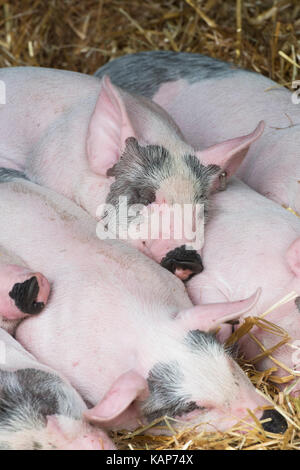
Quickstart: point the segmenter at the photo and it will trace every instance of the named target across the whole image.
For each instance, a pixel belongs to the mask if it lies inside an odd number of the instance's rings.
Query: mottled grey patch
[[[47,415],[57,414],[59,408],[57,396],[50,391],[48,385],[49,379],[53,380],[53,378],[44,372],[31,369],[26,369],[13,372],[0,371],[1,392],[0,395],[0,422],[1,428],[16,431],[28,428],[45,425]]]
[[[300,296],[298,296],[295,300],[295,304],[299,312],[300,312]]]
[[[199,348],[204,346],[208,348],[215,345],[216,341],[216,337],[214,333],[210,333],[204,332],[200,330],[193,330],[188,332],[185,338],[185,343],[193,350],[199,350]]]
[[[180,416],[184,414],[200,408],[192,401],[188,397],[180,397],[178,391],[183,380],[183,376],[178,364],[175,360],[174,362],[168,363],[157,363],[151,370],[148,377],[148,382],[150,395],[147,400],[143,403],[142,410],[149,422],[160,417],[167,416],[171,417]]]
[[[119,161],[108,171],[108,176],[115,176],[115,181],[111,186],[106,202],[118,207],[120,196],[127,197],[128,205],[139,204],[147,205],[155,201],[155,193],[161,182],[172,174],[172,162],[171,155],[164,147],[156,145],[140,146],[135,138],[131,137],[126,140],[126,147]]]
[[[0,168],[0,183],[3,183],[12,181],[18,179],[23,179],[28,180],[28,179],[24,173],[17,170],[10,169],[4,168]]]
[[[120,196],[127,197],[127,202],[129,206],[135,204],[148,205],[155,201],[155,194],[164,180],[178,174],[178,168],[175,161],[167,150],[162,146],[154,145],[140,146],[135,138],[131,137],[126,140],[126,147],[119,161],[107,172],[108,176],[114,176],[116,180],[112,184],[106,202],[118,208]],[[194,191],[194,204],[203,204],[205,217],[207,217],[208,207],[208,199],[214,177],[222,170],[216,165],[211,165],[205,166],[199,162],[196,156],[190,155],[185,155],[183,159],[190,171],[191,175],[191,185]]]
[[[211,346],[215,345],[218,341],[215,333],[211,332],[211,333],[204,332],[200,330],[193,330],[189,331],[185,338],[185,342],[191,349],[196,351],[204,347],[207,349]],[[238,354],[238,347],[235,343],[232,347],[226,347],[226,353],[235,359],[237,358]],[[223,347],[220,343],[220,348],[224,348]]]
[[[201,163],[198,158],[194,155],[185,155],[184,158],[185,162],[195,176],[194,184],[195,188],[195,203],[204,204],[204,211],[208,210],[207,209],[207,198],[212,186],[212,182],[215,177],[222,171],[220,167],[216,165],[212,164],[206,166]]]
[[[109,76],[114,84],[132,93],[139,94],[148,98],[152,98],[162,84],[166,82],[184,79],[191,83],[206,79],[216,79],[224,77],[234,73],[244,71],[231,64],[199,54],[181,52],[163,51],[149,51],[126,55],[107,63],[94,74],[101,79],[105,74]]]
[[[56,414],[71,417],[78,419],[78,410],[74,409],[74,403],[70,397],[69,388],[58,376],[35,369],[25,369],[14,372],[0,371],[0,429],[13,432],[45,426],[47,416]]]

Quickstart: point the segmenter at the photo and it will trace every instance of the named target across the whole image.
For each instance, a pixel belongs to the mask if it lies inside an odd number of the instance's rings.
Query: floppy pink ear
[[[213,164],[218,166],[221,168],[221,172],[226,172],[228,177],[230,177],[235,173],[245,157],[250,146],[254,142],[262,135],[265,125],[264,121],[260,121],[258,125],[254,131],[248,135],[228,140],[224,142],[215,145],[203,151],[198,151],[196,154],[201,162],[206,165]]]
[[[87,144],[87,155],[90,168],[96,173],[105,176],[108,169],[112,167],[119,159],[125,146],[125,140],[129,137],[135,137],[134,131],[126,110],[125,104],[119,91],[111,82],[108,76],[104,76],[102,80],[101,90],[93,113],[88,127]]]
[[[95,407],[85,412],[84,415],[88,420],[103,423],[113,420],[125,411],[130,406],[132,402],[138,399],[142,400],[146,398],[148,394],[148,385],[146,380],[136,372],[131,370],[125,373],[118,378],[104,397]]]
[[[216,329],[220,324],[237,319],[252,309],[256,305],[262,289],[258,289],[252,296],[244,300],[234,302],[218,303],[214,304],[198,305],[192,308],[179,313],[175,320],[185,331],[198,330],[206,331],[207,332]]]
[[[295,275],[296,277],[300,277],[300,238],[297,238],[291,245],[288,249],[286,256],[286,259],[289,266],[291,270]]]

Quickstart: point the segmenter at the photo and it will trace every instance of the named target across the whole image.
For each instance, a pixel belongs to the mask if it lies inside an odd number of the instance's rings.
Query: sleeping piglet
[[[247,156],[238,170],[237,175],[252,188],[278,203],[295,211],[300,215],[300,161],[299,157],[300,137],[299,127],[300,119],[299,80],[291,84],[297,89],[293,93],[261,74],[241,69],[231,64],[199,54],[181,53],[162,51],[152,51],[128,55],[110,62],[98,70],[97,76],[109,75],[113,83],[127,90],[152,99],[159,104],[169,113],[179,126],[189,144],[197,148],[200,139],[204,147],[244,133],[260,120],[264,120],[266,124],[264,135],[251,147]]]
[[[26,351],[6,332],[0,328],[0,450],[90,450],[115,449],[114,445],[105,433],[99,429],[93,427],[84,420],[83,415],[86,409],[86,405],[78,394],[65,379],[56,372],[38,362]]]
[[[201,275],[195,276],[188,284],[188,291],[194,303],[232,301],[247,295],[259,286],[262,287],[262,293],[252,314],[260,315],[288,294],[294,291],[298,296],[297,300],[286,303],[267,315],[266,319],[283,328],[290,335],[291,340],[271,354],[279,363],[275,363],[267,357],[262,357],[255,365],[262,370],[276,366],[278,370],[275,375],[292,379],[294,370],[299,372],[299,356],[300,324],[299,298],[300,294],[300,220],[279,205],[259,194],[237,179],[233,179],[228,186],[226,193],[214,195],[215,214],[207,226],[207,234],[203,257],[208,269]],[[276,345],[282,339],[255,326],[251,331],[267,349]],[[253,358],[261,353],[261,349],[255,341],[247,335],[241,341],[240,346],[247,359]],[[299,384],[293,391],[299,393]],[[287,369],[280,368],[280,363],[285,365]],[[223,339],[226,336],[223,329]]]
[[[249,135],[250,126],[245,136],[236,138],[200,151],[186,142],[181,132],[170,116],[157,104],[113,85],[106,76],[102,81],[84,74],[44,68],[19,67],[0,70],[0,79],[6,84],[6,104],[0,105],[0,166],[22,171],[33,181],[59,192],[71,199],[95,217],[103,217],[104,226],[115,224],[114,236],[129,240],[140,250],[183,279],[203,270],[200,256],[194,248],[200,249],[203,244],[202,226],[207,215],[209,197],[212,190],[220,186],[219,177],[225,173],[229,176],[235,172],[245,156],[249,147],[262,134],[263,126],[259,126]],[[151,221],[161,212],[164,222],[160,223],[153,234],[141,230],[137,238],[129,227],[139,227],[138,219],[141,211],[146,208]],[[175,215],[178,224],[183,224],[185,229],[175,230],[169,214],[176,204],[183,210]],[[125,218],[120,214],[124,198],[134,214]],[[183,206],[189,205],[191,209],[189,217],[185,217]],[[201,229],[193,230],[196,222]]]
[[[93,408],[85,413],[88,418],[108,428],[134,428],[166,414],[180,420],[182,425],[208,423],[222,430],[246,416],[248,408],[254,410],[258,418],[273,418],[266,425],[275,432],[285,428],[279,415],[273,410],[263,410],[269,404],[259,396],[228,350],[219,343],[213,333],[220,323],[235,319],[252,309],[257,300],[257,294],[242,301],[209,305],[193,306],[181,281],[132,247],[117,240],[98,240],[95,220],[73,202],[50,190],[14,176],[8,181],[9,172],[0,186],[0,217],[1,221],[0,244],[20,257],[36,271],[42,271],[52,285],[52,294],[42,314],[26,319],[17,327],[16,339],[41,362],[61,373]]]

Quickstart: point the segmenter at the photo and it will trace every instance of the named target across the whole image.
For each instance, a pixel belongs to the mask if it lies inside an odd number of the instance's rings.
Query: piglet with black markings
[[[270,378],[278,383],[278,376],[285,377],[285,383],[293,379],[293,373],[299,376],[300,357],[299,353],[300,325],[299,300],[300,292],[300,222],[298,218],[277,204],[254,191],[242,182],[237,179],[232,181],[223,195],[219,194],[214,195],[215,215],[207,226],[207,238],[203,253],[204,260],[209,268],[202,275],[196,276],[188,283],[188,291],[194,303],[231,301],[247,295],[260,285],[262,289],[262,294],[252,314],[260,315],[288,294],[294,291],[298,296],[296,303],[292,301],[279,306],[265,318],[284,329],[291,337],[290,341],[272,352],[271,356],[262,356],[255,363],[259,369],[264,370],[275,366],[279,370]],[[266,349],[272,348],[282,339],[268,331],[255,326],[251,331]],[[261,355],[261,349],[256,341],[247,335],[240,342],[241,349],[248,359]],[[300,395],[300,383],[293,389],[293,393]],[[222,332],[223,340],[226,334],[224,327]],[[231,335],[231,327],[227,334]]]
[[[251,145],[262,133],[262,126],[248,128],[244,135],[200,151],[187,143],[178,127],[169,115],[158,105],[150,100],[125,91],[111,83],[107,76],[100,81],[94,77],[72,72],[43,68],[20,67],[0,69],[0,79],[6,83],[6,104],[0,105],[0,166],[22,171],[32,180],[67,196],[89,212],[94,217],[104,216],[104,225],[112,225],[116,215],[115,237],[126,238],[141,251],[183,279],[203,270],[201,259],[195,250],[203,246],[203,234],[195,241],[195,224],[202,228],[207,215],[211,190],[219,186],[219,176],[225,172],[229,176],[236,171]],[[146,229],[148,225],[143,224],[135,238],[135,229],[142,211],[147,215],[151,225],[151,235]],[[120,216],[122,204],[120,198],[127,198],[127,203],[134,213],[125,218]],[[176,204],[182,209],[175,214],[177,224],[173,224],[170,215]],[[187,217],[182,211],[187,204],[192,209]],[[177,232],[174,226],[181,224],[185,227]],[[161,213],[163,222],[156,222]],[[108,210],[103,209],[104,203],[108,204]]]
[[[86,410],[86,405],[78,394],[64,378],[49,368],[37,362],[35,358],[26,351],[4,330],[0,328],[0,450],[90,450],[115,449],[114,444],[102,430],[93,427],[81,417]]]
[[[182,426],[207,423],[222,430],[246,416],[248,408],[254,410],[258,419],[265,417],[263,409],[268,403],[258,395],[245,374],[228,351],[219,343],[213,333],[220,324],[237,318],[255,305],[258,294],[238,302],[193,306],[181,281],[135,249],[117,240],[102,241],[97,238],[95,220],[71,201],[48,189],[16,177],[8,181],[8,173],[4,183],[0,184],[0,243],[39,270],[43,271],[52,284],[52,295],[42,314],[24,320],[17,328],[16,338],[41,362],[63,374],[92,408],[86,411],[86,417],[110,429],[114,428],[131,429],[165,415],[178,418]],[[22,237],[14,237],[18,226],[22,226]],[[32,229],[37,222],[40,226],[38,231]]]
[[[300,144],[299,81],[295,80],[291,85],[298,90],[293,93],[261,74],[242,69],[232,64],[199,54],[165,51],[151,51],[124,56],[108,63],[97,71],[97,76],[102,77],[107,74],[114,84],[128,91],[150,98],[164,108],[178,124],[186,139],[191,145],[197,148],[200,139],[204,147],[246,132],[260,120],[265,120],[266,129],[262,138],[256,141],[238,170],[236,174],[255,190],[278,203],[290,208],[300,214],[300,168],[299,150]]]

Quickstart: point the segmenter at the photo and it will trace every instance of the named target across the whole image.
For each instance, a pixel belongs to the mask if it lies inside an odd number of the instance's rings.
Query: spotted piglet
[[[235,172],[243,160],[249,148],[262,134],[263,126],[250,126],[243,135],[202,150],[188,143],[185,137],[168,113],[153,101],[124,90],[112,84],[107,76],[101,80],[87,75],[66,71],[33,67],[1,68],[0,78],[6,85],[6,104],[0,105],[0,165],[13,171],[20,170],[31,180],[65,195],[82,207],[94,217],[100,217],[107,212],[99,210],[105,203],[109,206],[107,223],[111,226],[117,213],[115,236],[123,239],[119,232],[125,232],[126,239],[145,254],[184,279],[203,270],[200,255],[195,251],[205,243],[202,235],[196,242],[193,236],[186,236],[186,218],[193,227],[197,222],[202,229],[208,212],[210,195],[213,189],[220,186],[219,177],[226,172],[229,177]],[[120,219],[121,198],[126,198],[128,210],[137,203],[142,209],[165,205],[171,210],[177,203],[182,209],[188,204],[195,212],[198,205],[202,210],[188,218],[176,214],[176,221],[184,225],[184,229],[177,237],[166,212],[161,227],[167,227],[167,237],[164,229],[159,230],[157,237],[147,235],[134,238],[129,228],[135,225],[130,217]]]
[[[78,394],[64,378],[49,368],[39,363],[26,351],[4,330],[0,328],[0,450],[90,450],[115,449],[114,445],[103,431],[88,424],[81,418],[86,409],[84,402]]]

